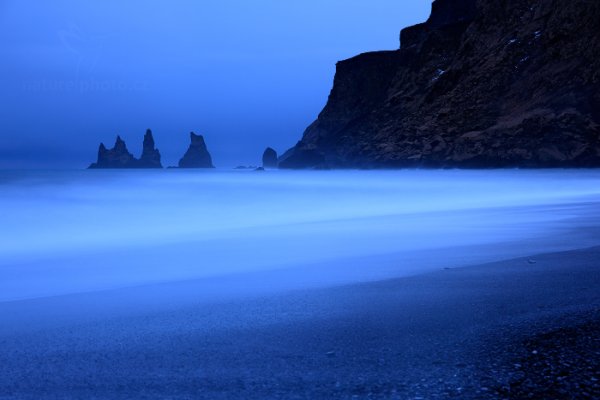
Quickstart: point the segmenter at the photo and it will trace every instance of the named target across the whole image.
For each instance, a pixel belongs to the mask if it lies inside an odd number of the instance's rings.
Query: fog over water
[[[308,269],[302,284],[319,286],[403,276],[439,268],[448,263],[453,266],[597,244],[595,236],[570,238],[569,231],[597,218],[597,202],[600,197],[600,171],[529,170],[475,171],[288,171],[163,171],[0,171],[0,301],[66,294],[156,283],[275,270]],[[276,278],[267,285],[278,286]]]

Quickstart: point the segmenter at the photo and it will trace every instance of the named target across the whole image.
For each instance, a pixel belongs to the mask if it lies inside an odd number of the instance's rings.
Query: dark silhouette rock
[[[300,142],[280,158],[279,168],[324,168],[449,167],[477,168],[505,167],[600,167],[600,2],[584,0],[561,1],[557,0],[435,0],[427,22],[402,30],[400,50],[363,54],[337,64],[335,80],[327,105],[314,123],[307,128]]]
[[[161,157],[159,152],[155,145],[151,130],[148,129],[144,137],[143,148],[142,154],[140,159],[136,159],[128,150],[124,141],[118,135],[113,149],[107,149],[102,142],[99,148],[97,162],[90,165],[89,169],[113,169],[124,168],[128,169],[139,168],[162,168],[161,161]]]
[[[273,149],[269,147],[264,151],[262,158],[262,163],[264,168],[278,168],[278,161],[277,152]]]
[[[105,169],[128,168],[137,168],[138,164],[138,160],[128,151],[125,142],[118,135],[113,149],[107,149],[102,142],[100,145],[98,152],[98,157],[97,162],[90,165],[89,169]]]
[[[202,135],[197,135],[191,131],[190,138],[191,136],[191,142],[187,151],[183,157],[179,162],[179,168],[214,168],[211,156],[208,150]]]
[[[139,160],[138,165],[139,168],[162,168],[161,160],[161,156],[159,150],[155,148],[155,144],[151,129],[148,129],[144,137],[142,154]]]

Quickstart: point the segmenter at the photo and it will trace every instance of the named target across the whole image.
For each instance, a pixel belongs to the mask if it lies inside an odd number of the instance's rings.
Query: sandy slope
[[[464,268],[443,269],[424,275],[372,283],[280,293],[248,293],[238,298],[216,298],[202,291],[202,282],[163,285],[0,304],[0,398],[95,398],[106,399],[133,398],[354,398],[496,398],[510,387],[510,382],[522,378],[523,372],[514,366],[525,347],[519,343],[538,332],[598,319],[600,307],[600,248],[534,256],[535,264],[526,258]],[[170,302],[162,294],[175,290],[182,295]],[[591,352],[592,362],[598,362],[596,353]]]

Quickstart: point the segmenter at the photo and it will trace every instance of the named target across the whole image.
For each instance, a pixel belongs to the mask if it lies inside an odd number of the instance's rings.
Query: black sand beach
[[[415,399],[548,398],[597,398],[600,394],[598,379],[600,311],[600,247],[581,250],[546,254],[463,268],[447,267],[433,273],[372,283],[259,295],[251,293],[236,299],[209,299],[201,293],[202,283],[188,283],[188,292],[182,291],[185,300],[156,302],[171,284],[80,295],[0,303],[0,399],[109,399],[158,398],[162,399],[365,398]],[[198,296],[189,295],[192,286],[198,285]]]

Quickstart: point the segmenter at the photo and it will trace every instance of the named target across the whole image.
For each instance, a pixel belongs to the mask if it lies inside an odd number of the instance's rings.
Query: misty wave
[[[5,171],[0,173],[2,228],[0,235],[0,300],[36,297],[170,281],[194,279],[269,270],[301,268],[312,265],[313,283],[323,285],[408,275],[439,267],[445,259],[458,264],[526,254],[536,246],[545,251],[551,237],[555,248],[573,248],[593,243],[595,236],[571,242],[559,238],[570,227],[595,217],[595,204],[600,194],[600,173],[595,171],[452,171],[272,171],[261,173],[250,171],[167,171]]]

